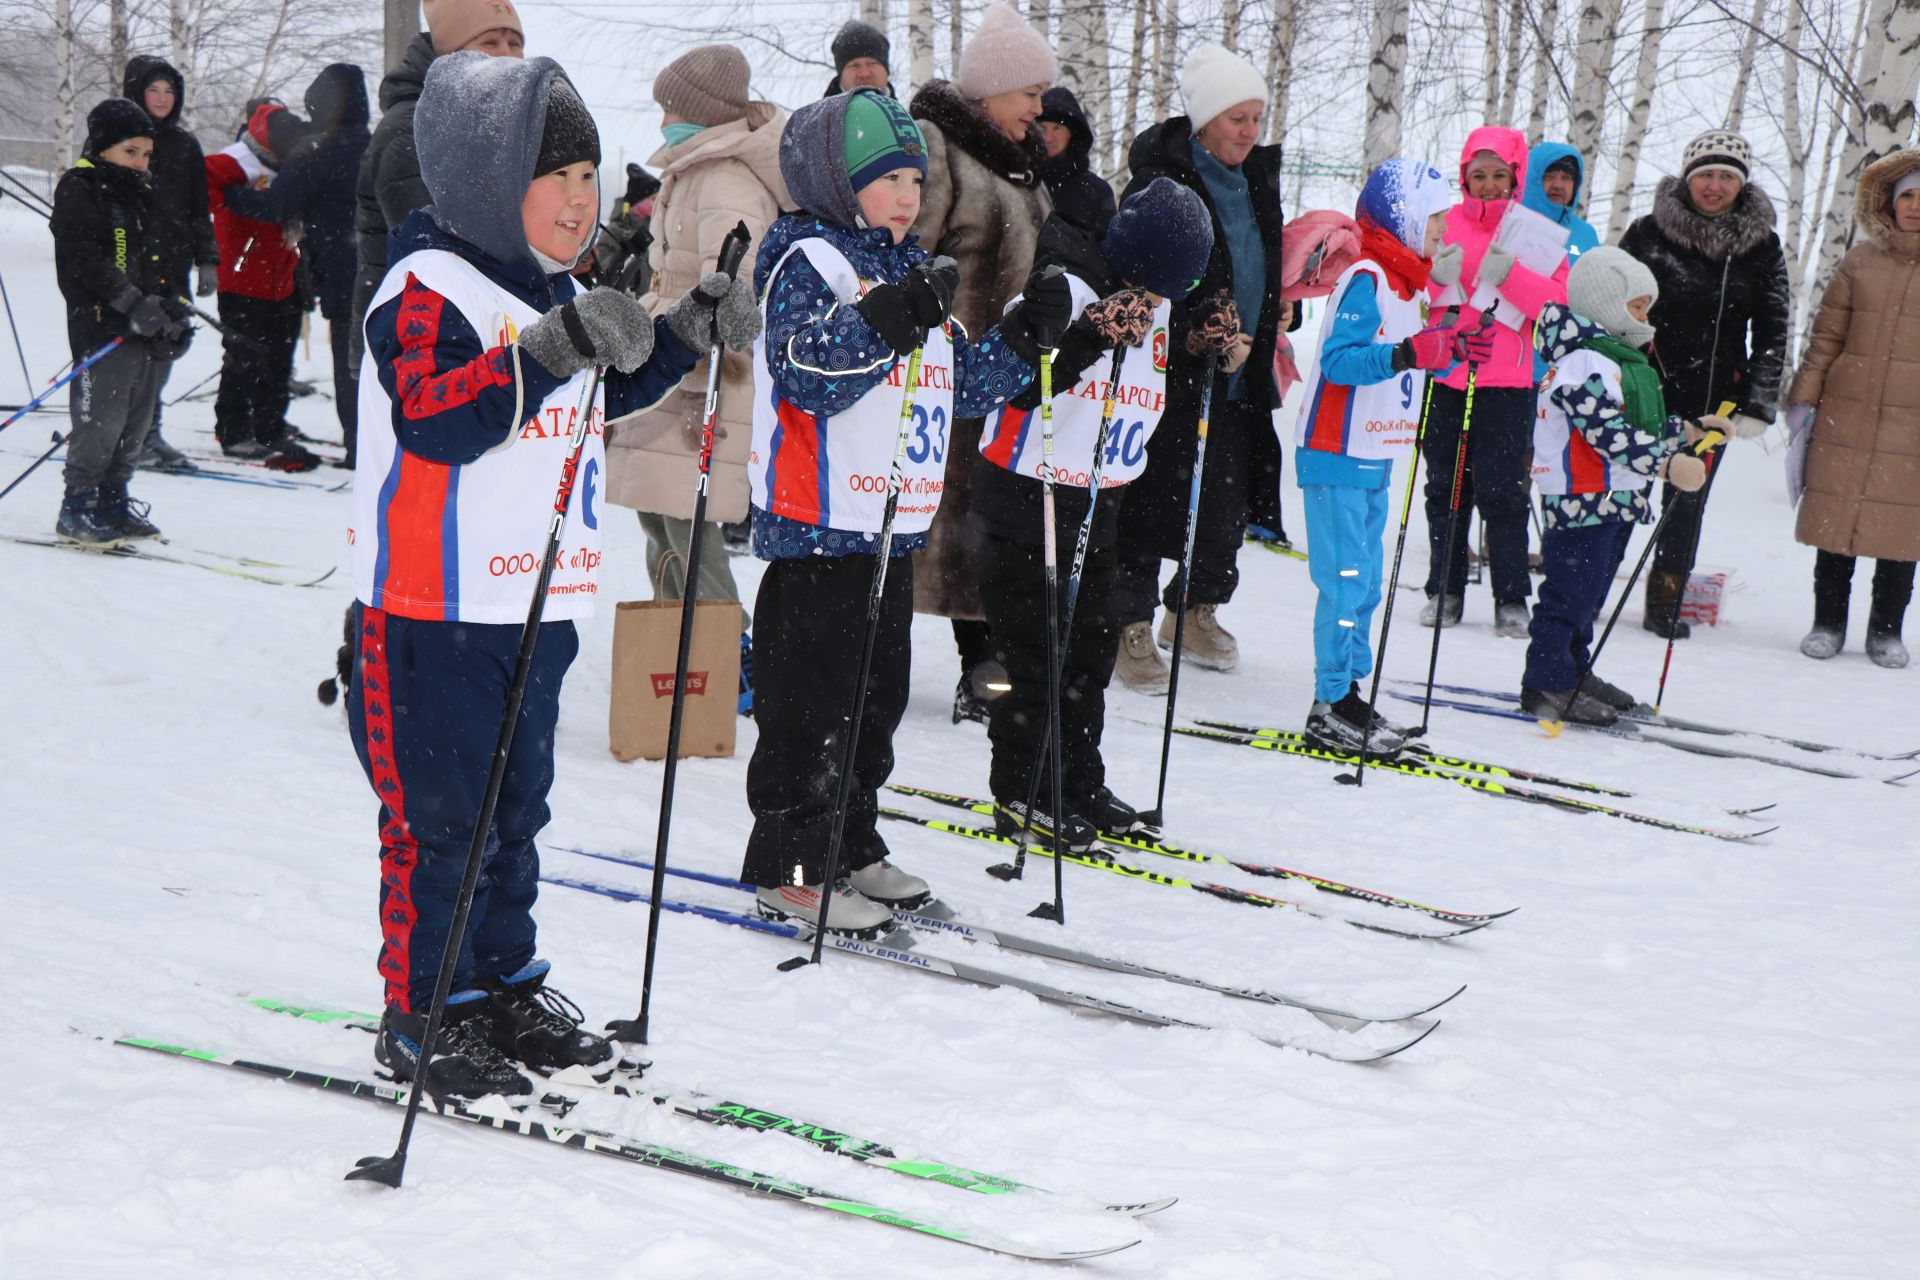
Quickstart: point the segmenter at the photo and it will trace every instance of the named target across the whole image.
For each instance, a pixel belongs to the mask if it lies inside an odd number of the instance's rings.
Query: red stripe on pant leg
[[[363,707],[365,742],[373,785],[383,806],[380,825],[382,890],[380,906],[382,941],[378,968],[385,982],[385,1004],[404,1012],[413,1012],[410,996],[411,940],[418,915],[412,896],[412,879],[419,860],[419,848],[411,835],[406,815],[405,793],[397,766],[387,653],[387,613],[371,608],[362,609],[358,676]]]

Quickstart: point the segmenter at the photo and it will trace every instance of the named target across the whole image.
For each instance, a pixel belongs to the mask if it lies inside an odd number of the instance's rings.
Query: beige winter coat
[[[1893,183],[1920,167],[1920,150],[1902,150],[1875,163],[1864,172],[1856,194],[1856,224],[1866,239],[1848,251],[1827,289],[1814,321],[1808,350],[1788,395],[1789,404],[1817,403],[1796,530],[1797,541],[1837,554],[1909,561],[1920,559],[1920,234],[1896,231],[1890,208]]]
[[[1023,289],[1034,260],[1039,230],[1053,208],[1042,179],[1046,154],[1035,133],[1022,145],[998,130],[976,104],[963,99],[946,81],[932,81],[916,94],[910,108],[926,139],[929,167],[921,212],[912,231],[930,251],[956,258],[961,272],[952,315],[975,341],[997,323],[1007,302]],[[928,549],[915,555],[915,610],[956,618],[983,619],[968,518],[972,476],[982,424],[981,419],[961,419],[951,427],[942,500],[929,533]]]
[[[708,128],[679,145],[661,149],[649,161],[662,180],[651,221],[653,292],[641,300],[655,316],[662,313],[714,268],[723,239],[743,219],[753,239],[741,271],[750,273],[760,238],[790,200],[778,168],[778,141],[787,116],[769,103],[753,103],[744,119]],[[615,505],[686,519],[692,515],[708,362],[703,358],[678,388],[652,409],[609,423],[607,441],[607,500]],[[753,377],[750,353],[724,355],[716,443],[710,474],[708,520],[722,522],[744,520],[750,503],[746,463],[751,441]]]

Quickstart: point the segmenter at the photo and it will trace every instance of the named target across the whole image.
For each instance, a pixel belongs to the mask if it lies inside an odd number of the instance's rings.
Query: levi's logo
[[[655,698],[667,698],[672,696],[674,689],[674,672],[653,672],[650,679]],[[686,682],[686,692],[688,696],[704,696],[707,687],[709,673],[705,671],[689,671]]]

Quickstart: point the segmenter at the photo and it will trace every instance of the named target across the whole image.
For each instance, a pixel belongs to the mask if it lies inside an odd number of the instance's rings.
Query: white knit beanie
[[[1193,50],[1180,71],[1180,86],[1194,132],[1198,133],[1206,124],[1233,106],[1252,99],[1267,104],[1269,89],[1263,78],[1250,62],[1218,44],[1203,44]]]
[[[984,12],[979,27],[965,43],[960,54],[954,85],[963,97],[978,101],[1030,85],[1051,86],[1058,76],[1058,62],[1046,38],[1007,3],[993,3]]]
[[[1634,347],[1645,346],[1655,336],[1652,325],[1632,317],[1625,304],[1638,297],[1658,298],[1658,282],[1649,268],[1630,254],[1614,246],[1599,245],[1580,254],[1567,277],[1568,306],[1579,315],[1595,323]]]

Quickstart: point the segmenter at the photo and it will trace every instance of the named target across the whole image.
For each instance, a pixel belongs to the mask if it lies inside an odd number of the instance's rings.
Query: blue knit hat
[[[1185,298],[1198,286],[1208,264],[1214,241],[1212,218],[1198,194],[1171,179],[1162,176],[1121,203],[1106,231],[1099,247],[1108,266],[1125,281],[1177,302]]]

